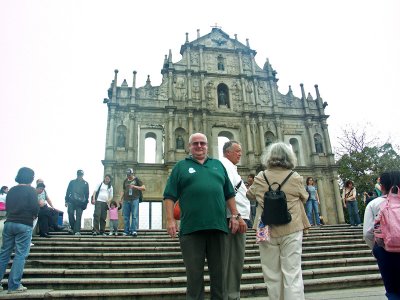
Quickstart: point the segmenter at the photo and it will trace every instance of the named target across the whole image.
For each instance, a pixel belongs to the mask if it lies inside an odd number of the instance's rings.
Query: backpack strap
[[[234,189],[235,189],[236,192],[240,187],[242,183],[242,180],[240,180],[240,182],[236,185]]]
[[[281,184],[276,183],[276,182],[272,184],[278,184],[278,190],[282,189],[281,188],[291,176],[294,172],[293,170],[292,170],[283,181]],[[263,175],[269,187],[269,190],[271,190],[271,186],[265,174],[265,170],[263,173]]]

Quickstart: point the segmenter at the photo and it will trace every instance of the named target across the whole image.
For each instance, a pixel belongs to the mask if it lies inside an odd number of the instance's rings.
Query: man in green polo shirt
[[[173,216],[174,202],[179,201],[181,212],[180,232],[179,236],[181,249],[186,270],[187,280],[187,292],[186,299],[204,299],[204,263],[206,257],[210,275],[210,287],[211,299],[223,299],[227,298],[226,289],[226,279],[224,273],[224,256],[226,252],[226,241],[228,230],[235,234],[238,229],[240,216],[236,208],[235,197],[235,192],[225,169],[220,161],[207,156],[208,149],[206,136],[201,133],[193,133],[189,139],[189,147],[191,155],[184,160],[178,162],[172,171],[164,191],[164,200],[167,221],[166,225],[168,233],[171,237],[175,237],[178,229],[176,221]],[[232,216],[227,225],[226,216],[226,207],[230,210]]]

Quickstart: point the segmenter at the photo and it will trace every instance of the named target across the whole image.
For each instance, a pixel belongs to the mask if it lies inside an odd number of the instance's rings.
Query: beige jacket
[[[270,225],[270,231],[271,237],[281,237],[310,227],[310,224],[305,213],[304,204],[307,200],[309,195],[304,186],[303,177],[296,172],[295,171],[284,185],[283,185],[281,190],[285,192],[287,200],[288,209],[292,217],[292,221],[290,223],[283,225]],[[268,187],[263,175],[264,170],[255,177],[254,182],[247,192],[247,196],[251,199],[255,197],[259,205],[258,205],[254,224],[254,228],[257,228],[259,223],[259,218],[262,214],[264,202],[263,200],[264,194],[267,191]],[[291,171],[283,168],[273,168],[265,171],[266,176],[270,184],[274,182],[282,183],[282,182]],[[273,185],[272,188],[276,189],[278,185]]]

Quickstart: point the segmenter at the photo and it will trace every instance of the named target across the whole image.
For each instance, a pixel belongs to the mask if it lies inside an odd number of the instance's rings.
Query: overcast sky
[[[257,51],[256,62],[261,68],[267,57],[278,74],[280,92],[286,94],[290,84],[296,97],[301,97],[300,83],[304,83],[305,90],[315,96],[314,84],[318,84],[322,98],[329,104],[326,110],[331,140],[334,146],[345,125],[360,129],[369,122],[368,133],[400,145],[400,110],[398,90],[400,79],[400,1],[395,0],[275,1],[176,1],[115,1],[88,0],[44,1],[0,0],[0,27],[1,157],[0,185],[13,186],[16,173],[21,166],[28,166],[35,170],[36,176],[44,179],[49,193],[58,208],[63,209],[65,191],[70,180],[75,178],[77,169],[83,169],[92,191],[102,179],[107,115],[107,107],[103,102],[114,75],[114,69],[119,69],[118,86],[125,78],[131,87],[133,70],[137,71],[137,87],[144,86],[148,74],[154,87],[160,84],[164,56],[171,48],[174,62],[180,60],[179,48],[185,41],[185,33],[189,32],[189,41],[196,39],[196,29],[203,35],[208,34],[215,22],[232,38],[237,34],[238,40],[245,44],[248,37],[251,48]],[[92,210],[88,209],[85,215],[90,217]]]

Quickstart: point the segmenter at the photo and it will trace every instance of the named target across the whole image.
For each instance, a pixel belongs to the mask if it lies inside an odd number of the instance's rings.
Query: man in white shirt
[[[239,223],[239,229],[236,234],[228,233],[227,242],[227,249],[229,250],[227,254],[226,272],[228,299],[240,299],[240,282],[243,270],[245,251],[247,225],[245,220],[250,220],[250,202],[246,196],[247,189],[240,175],[238,174],[236,165],[239,163],[242,153],[241,145],[235,141],[227,141],[223,147],[223,153],[224,157],[220,159],[227,172],[229,178],[236,192],[235,198],[236,202],[236,206],[239,213],[237,216]],[[230,212],[227,208],[227,219],[229,220],[231,216]]]

